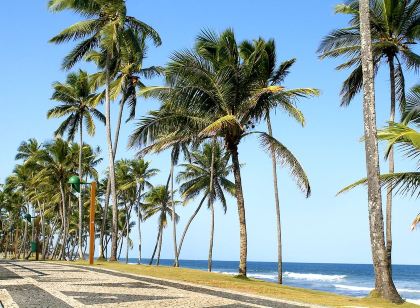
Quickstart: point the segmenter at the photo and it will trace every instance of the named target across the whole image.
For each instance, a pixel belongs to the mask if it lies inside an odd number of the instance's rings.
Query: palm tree
[[[223,149],[219,142],[214,142],[204,144],[202,150],[191,153],[192,159],[192,163],[179,165],[185,169],[179,173],[176,181],[181,182],[180,191],[184,200],[184,204],[202,194],[202,198],[198,206],[188,221],[182,235],[177,254],[180,255],[181,249],[187,232],[192,222],[200,210],[205,200],[208,199],[208,206],[211,211],[211,221],[208,267],[209,272],[212,270],[212,256],[214,233],[214,209],[213,204],[217,199],[221,204],[225,213],[227,209],[227,204],[224,192],[228,192],[231,196],[235,196],[235,184],[227,178],[232,171],[232,167],[229,163],[230,157]]]
[[[68,239],[69,223],[69,209],[70,205],[68,201],[68,195],[67,180],[76,168],[75,161],[77,161],[77,151],[72,150],[68,142],[67,142],[59,138],[45,145],[43,149],[37,155],[36,159],[41,169],[37,176],[40,178],[47,178],[56,185],[60,193],[60,198],[61,206],[59,210],[62,222],[61,226],[62,230],[62,246],[60,255],[61,259],[65,257],[65,247]]]
[[[155,215],[159,215],[158,222],[158,234],[156,243],[152,257],[149,264],[152,264],[156,250],[158,247],[157,257],[157,261],[156,265],[159,265],[160,259],[161,248],[163,239],[163,232],[167,225],[168,221],[168,216],[172,219],[178,221],[180,217],[174,213],[172,206],[173,202],[171,200],[170,193],[166,186],[161,185],[153,188],[147,193],[145,197],[144,212],[144,219],[148,219]],[[174,201],[174,203],[179,203],[179,201]]]
[[[375,291],[382,297],[400,304],[402,300],[396,289],[392,279],[391,270],[391,265],[388,258],[385,245],[384,230],[379,173],[379,163],[378,146],[376,132],[375,96],[374,85],[374,63],[370,22],[370,13],[369,4],[370,0],[360,0],[360,15],[361,55],[364,99],[363,104],[364,120],[365,145],[368,185],[368,199],[369,215],[370,233],[373,264],[375,272]]]
[[[136,41],[141,42],[143,36],[150,37],[157,46],[161,43],[158,33],[151,27],[133,17],[127,15],[127,10],[125,0],[84,0],[80,1],[72,0],[50,0],[49,5],[50,10],[55,11],[72,10],[90,19],[88,19],[77,23],[64,30],[59,34],[51,39],[50,41],[58,44],[72,40],[83,40],[65,58],[63,62],[63,67],[68,69],[85,56],[90,51],[99,47],[106,55],[105,67],[106,71],[105,83],[106,87],[105,92],[105,104],[106,134],[108,149],[108,154],[112,204],[112,236],[111,261],[116,261],[117,255],[118,215],[114,164],[113,146],[111,137],[110,98],[110,87],[112,78],[115,76],[115,70],[118,66],[112,67],[111,64],[120,58],[121,52],[120,47],[124,45],[124,42],[131,41],[134,47]]]
[[[28,214],[30,211],[30,196],[31,186],[35,172],[33,165],[28,165],[24,164],[22,165],[16,165],[13,172],[10,176],[6,178],[5,191],[14,194],[18,194],[22,196],[23,202],[19,206],[18,213]],[[25,219],[24,229],[22,243],[19,254],[20,254],[22,251],[26,259],[27,254],[28,240],[28,221]]]
[[[144,68],[143,62],[147,55],[147,47],[145,43],[146,36],[142,36],[141,42],[124,41],[121,50],[121,55],[114,66],[119,66],[114,80],[110,85],[111,100],[116,100],[120,95],[119,111],[115,131],[113,147],[113,152],[114,160],[116,155],[123,113],[125,105],[128,104],[129,108],[129,116],[125,122],[135,119],[137,100],[137,92],[145,86],[141,80],[143,78],[148,79],[160,74],[162,68],[153,66]],[[97,85],[103,85],[106,79],[106,53],[97,51],[92,51],[86,56],[86,60],[95,62],[103,71],[93,74]],[[100,244],[100,258],[103,258],[103,243],[104,229],[107,217],[104,217],[101,227]],[[107,213],[107,209],[109,205],[110,181],[108,181],[107,191],[105,198],[105,213]]]
[[[370,4],[370,28],[371,32],[374,73],[375,76],[381,63],[385,63],[389,66],[390,86],[390,121],[394,122],[396,111],[396,100],[398,100],[400,110],[404,111],[405,101],[405,83],[403,65],[408,69],[413,69],[417,71],[420,67],[420,57],[410,48],[420,37],[418,30],[420,23],[420,2],[413,0],[404,1],[398,0],[372,0]],[[332,31],[329,35],[324,38],[318,50],[321,58],[330,57],[334,58],[342,56],[347,58],[346,62],[338,66],[337,70],[352,69],[349,77],[345,80],[341,91],[342,99],[342,106],[347,106],[355,96],[362,88],[361,38],[359,11],[359,0],[353,0],[337,6],[335,12],[351,16],[349,27]],[[388,186],[386,209],[386,246],[388,258],[391,264],[392,244],[392,232],[391,228],[392,214],[392,189]],[[389,173],[394,173],[394,154],[392,148],[389,157]]]
[[[174,54],[165,71],[168,85],[164,87],[153,87],[143,90],[142,94],[146,96],[155,96],[166,102],[159,111],[153,112],[142,120],[130,138],[130,146],[140,146],[150,142],[158,141],[158,148],[163,148],[158,139],[163,135],[172,132],[167,144],[173,144],[175,139],[181,140],[213,138],[215,136],[222,138],[232,159],[233,170],[235,181],[235,194],[237,201],[240,231],[240,254],[239,275],[246,276],[247,240],[245,209],[239,159],[238,146],[243,138],[251,134],[258,134],[263,147],[269,152],[272,146],[276,152],[276,158],[289,166],[294,174],[305,174],[302,167],[290,151],[273,137],[263,132],[253,132],[252,128],[264,113],[266,104],[259,98],[265,93],[280,90],[269,88],[261,88],[259,81],[260,68],[264,53],[259,47],[246,61],[242,58],[233,30],[227,30],[220,35],[207,31],[198,36],[196,46],[193,50],[185,50]],[[297,179],[299,187],[306,192],[309,185],[306,175]]]
[[[263,48],[265,61],[261,61],[260,86],[269,90],[259,97],[260,103],[265,102],[266,107],[262,116],[266,123],[269,136],[273,136],[270,113],[271,109],[280,109],[290,116],[303,126],[306,123],[302,112],[296,108],[297,99],[319,95],[319,90],[311,88],[285,89],[282,85],[290,70],[296,60],[292,59],[282,63],[276,68],[276,50],[274,40],[265,41],[261,38],[253,42],[245,41],[241,44],[240,49],[241,53],[245,59],[252,61],[252,56],[258,48]],[[276,152],[271,146],[270,151],[272,162],[273,182],[275,202],[277,231],[278,269],[278,282],[282,284],[282,250],[281,227],[281,221],[278,188]],[[310,187],[304,192],[307,198],[310,194]],[[297,174],[292,174],[293,177],[301,177],[302,175]]]
[[[96,107],[102,96],[95,93],[92,84],[90,76],[84,71],[80,70],[76,73],[70,73],[67,77],[66,83],[55,82],[53,86],[54,92],[51,98],[61,104],[54,107],[47,112],[47,118],[57,118],[66,117],[59,127],[55,132],[55,136],[63,136],[67,131],[69,140],[73,140],[78,130],[79,132],[79,159],[78,172],[80,179],[83,179],[82,165],[83,143],[83,123],[86,123],[87,133],[92,137],[95,133],[95,127],[94,118],[104,123],[106,118],[103,115]],[[82,238],[83,228],[82,224],[83,218],[83,212],[82,191],[80,191],[78,200],[79,204],[78,249],[79,258],[84,260]]]
[[[150,168],[150,162],[147,162],[143,159],[134,160],[129,160],[129,180],[120,188],[123,190],[127,190],[134,189],[134,208],[137,213],[137,219],[139,239],[138,250],[139,254],[138,259],[138,263],[141,264],[142,254],[141,256],[142,248],[142,243],[141,222],[143,221],[143,217],[142,213],[143,209],[142,199],[144,198],[144,193],[146,188],[150,189],[154,188],[150,181],[151,178],[157,174],[159,170],[154,168]]]

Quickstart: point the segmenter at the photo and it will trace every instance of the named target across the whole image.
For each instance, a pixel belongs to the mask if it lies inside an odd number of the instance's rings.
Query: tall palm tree
[[[376,132],[375,96],[374,85],[374,62],[371,31],[369,0],[360,0],[360,21],[361,47],[360,51],[362,67],[364,101],[363,99],[364,122],[365,145],[368,185],[368,201],[370,234],[373,263],[375,274],[375,291],[382,297],[401,304],[402,300],[396,289],[392,279],[391,270],[391,265],[387,256],[385,244],[384,229],[379,172],[379,161],[378,146]]]
[[[305,120],[301,111],[296,107],[296,103],[299,99],[319,95],[318,89],[309,88],[287,89],[282,86],[286,77],[290,72],[290,70],[296,60],[292,59],[282,63],[276,68],[276,51],[275,44],[273,40],[266,41],[261,38],[253,42],[245,41],[240,45],[240,50],[245,60],[252,61],[252,57],[256,50],[261,49],[264,51],[263,59],[261,63],[260,79],[261,87],[268,90],[259,97],[260,103],[265,102],[266,107],[262,116],[266,123],[269,136],[273,136],[270,113],[272,109],[280,109],[304,127]],[[281,220],[279,199],[277,173],[277,163],[275,150],[271,146],[270,151],[272,163],[273,182],[274,192],[277,230],[278,272],[278,282],[282,284],[282,250],[281,227]],[[303,192],[308,198],[310,194],[310,188]]]
[[[171,200],[170,193],[166,186],[161,185],[153,188],[147,193],[145,197],[144,212],[144,219],[148,219],[153,216],[158,215],[158,233],[157,240],[152,257],[151,256],[150,264],[152,264],[156,250],[158,247],[157,258],[157,265],[159,265],[160,259],[161,248],[163,239],[163,232],[167,225],[168,221],[168,216],[172,219],[178,221],[180,217],[174,213],[172,205],[173,203]],[[179,201],[174,201],[175,203],[179,203]]]
[[[258,121],[265,110],[265,103],[258,98],[265,93],[273,91],[273,88],[262,88],[259,82],[260,62],[264,54],[259,48],[246,62],[241,56],[239,48],[232,30],[227,30],[219,35],[209,31],[205,31],[197,37],[196,47],[192,50],[185,50],[174,54],[165,71],[168,86],[162,87],[151,87],[141,92],[146,96],[155,96],[166,102],[159,111],[153,112],[142,120],[130,138],[130,145],[140,146],[154,140],[151,136],[156,138],[171,131],[171,137],[176,137],[180,140],[191,138],[201,139],[217,137],[222,138],[231,157],[232,161],[240,229],[240,254],[239,275],[246,276],[247,246],[247,238],[245,210],[239,159],[238,146],[243,138],[251,134],[258,134],[263,148],[269,151],[272,146],[276,152],[276,158],[290,167],[293,173],[302,176],[296,178],[301,189],[305,191],[310,187],[308,180],[300,164],[290,151],[273,137],[263,132],[252,132],[253,123]],[[170,140],[167,144],[173,144],[174,140]]]
[[[235,184],[228,179],[232,171],[232,167],[229,163],[230,157],[223,149],[221,145],[217,142],[215,143],[211,142],[203,145],[202,150],[191,153],[192,159],[191,163],[179,165],[184,169],[177,175],[177,181],[181,183],[180,190],[185,204],[200,195],[203,196],[198,206],[188,221],[183,232],[178,249],[178,255],[180,255],[181,249],[187,232],[192,222],[200,210],[205,200],[208,199],[208,206],[211,212],[210,239],[209,249],[208,270],[212,271],[212,256],[214,233],[214,209],[213,205],[216,200],[220,202],[226,214],[227,204],[225,196],[225,191],[234,197],[235,193]]]
[[[70,73],[67,77],[66,83],[55,82],[53,86],[54,92],[52,96],[52,100],[56,101],[60,104],[47,111],[47,118],[57,118],[66,117],[59,127],[55,132],[55,136],[63,136],[67,131],[69,140],[74,140],[77,130],[79,133],[79,159],[78,172],[80,179],[83,179],[82,159],[83,149],[83,123],[86,123],[87,133],[91,136],[94,136],[96,127],[93,118],[105,123],[105,117],[96,107],[103,95],[96,94],[92,84],[90,76],[84,71],[80,70],[76,73]],[[79,206],[78,247],[79,258],[84,260],[82,238],[83,228],[82,224],[83,220],[83,210],[82,191],[80,191],[78,199]]]
[[[129,180],[126,184],[121,187],[122,190],[127,190],[134,189],[134,208],[137,213],[137,220],[139,240],[138,249],[138,263],[141,264],[142,254],[142,242],[141,223],[143,220],[143,205],[142,200],[144,197],[146,188],[150,189],[154,188],[150,181],[151,178],[157,174],[159,170],[154,168],[150,168],[150,162],[148,162],[143,159],[135,159],[129,161]]]
[[[117,255],[118,215],[114,163],[113,147],[111,134],[110,101],[110,87],[112,78],[115,76],[117,66],[110,65],[120,58],[121,52],[120,48],[127,41],[132,41],[134,46],[136,41],[141,42],[144,36],[151,38],[157,46],[161,43],[158,33],[151,27],[133,17],[127,15],[127,8],[124,0],[50,0],[49,7],[54,12],[66,10],[71,10],[76,12],[89,19],[77,23],[64,30],[59,34],[51,39],[50,41],[58,44],[71,40],[82,40],[65,58],[63,62],[63,67],[68,69],[85,56],[90,51],[99,47],[106,54],[105,69],[106,73],[105,82],[106,87],[105,92],[105,103],[106,135],[107,141],[112,204],[112,230],[111,261],[116,261]]]
[[[374,0],[370,2],[369,12],[371,17],[370,26],[372,41],[372,47],[374,72],[375,76],[382,62],[389,66],[390,86],[390,121],[394,122],[396,114],[396,100],[402,112],[405,105],[405,83],[403,66],[416,71],[420,68],[420,56],[415,53],[411,47],[420,37],[418,29],[420,25],[420,2],[415,0]],[[321,58],[330,57],[334,58],[342,56],[347,57],[346,62],[338,66],[337,70],[352,69],[349,77],[345,80],[341,91],[342,99],[342,106],[347,106],[355,96],[362,88],[361,38],[359,0],[351,0],[343,4],[336,6],[336,12],[350,16],[349,27],[332,31],[329,35],[324,38],[318,50]],[[392,189],[388,186],[386,209],[386,245],[388,257],[391,263],[392,245]],[[392,148],[389,155],[389,173],[394,173],[394,154]]]
[[[126,121],[127,122],[135,118],[137,101],[137,92],[146,86],[142,83],[142,79],[148,79],[160,74],[162,68],[153,66],[149,67],[143,67],[143,62],[147,55],[146,36],[142,36],[141,42],[125,41],[121,49],[121,55],[114,66],[118,66],[115,77],[110,86],[111,100],[116,100],[120,95],[119,111],[115,130],[113,146],[113,155],[115,160],[117,149],[124,108],[127,104],[129,108],[129,115]],[[106,80],[106,62],[107,54],[99,51],[92,51],[86,56],[86,60],[96,62],[94,63],[103,70],[93,75],[97,85],[103,85]],[[103,245],[104,229],[107,217],[104,217],[101,225],[100,246],[100,258],[103,258]],[[105,199],[105,213],[107,213],[107,209],[109,205],[110,181],[108,183]]]

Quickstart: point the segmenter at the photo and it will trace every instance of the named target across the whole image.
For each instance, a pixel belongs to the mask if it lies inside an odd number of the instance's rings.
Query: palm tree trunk
[[[386,220],[386,249],[387,253],[388,261],[391,267],[392,261],[392,193],[393,193],[391,184],[387,187]],[[390,77],[391,104],[390,109],[390,122],[394,122],[395,118],[396,106],[396,96],[395,73],[394,58],[391,54],[388,58],[389,61]],[[394,173],[394,151],[393,147],[391,147],[388,158],[389,166],[389,174]],[[392,266],[391,268],[391,275],[392,273]]]
[[[78,229],[79,227],[78,242],[78,250],[79,258],[84,261],[83,249],[82,251],[83,224],[83,210],[82,193],[82,189],[80,189],[78,201],[79,209],[79,224]],[[82,179],[82,160],[83,138],[83,116],[79,124],[79,139],[79,167],[78,165],[79,177],[81,181]]]
[[[176,227],[176,210],[174,200],[174,162],[172,158],[171,160],[171,171],[170,169],[171,176],[170,174],[171,180],[171,189],[170,187],[171,193],[171,201],[173,213],[173,235],[174,255],[174,265],[175,267],[179,267],[179,263],[177,249],[177,239],[176,234],[177,236]]]
[[[281,217],[279,201],[278,184],[277,169],[277,165],[275,153],[274,148],[270,147],[272,163],[273,183],[274,188],[275,204],[276,215],[277,235],[277,244],[278,266],[278,284],[282,284],[282,248],[281,225]],[[270,114],[268,110],[266,118],[268,133],[271,138],[273,136],[271,123]]]
[[[133,206],[131,203],[127,216],[127,222],[128,220],[127,227],[127,234],[126,251],[126,263],[128,263],[129,246],[130,236],[130,225],[131,215],[131,211],[133,207]]]
[[[209,245],[208,262],[208,271],[211,272],[212,270],[212,256],[213,250],[214,232],[214,224],[215,218],[214,207],[213,202],[210,202],[211,219],[210,230],[210,241]]]
[[[60,186],[60,191],[62,200],[63,214],[63,232],[62,245],[62,249],[60,254],[59,259],[61,259],[65,258],[65,247],[67,240],[67,216],[66,203],[64,189],[62,181],[61,180],[59,184]]]
[[[208,203],[209,207],[211,211],[211,216],[210,237],[209,249],[208,258],[208,271],[211,272],[212,270],[212,255],[213,251],[214,229],[214,219],[215,221],[214,212],[214,208],[213,204],[214,200],[214,171],[215,157],[215,153],[216,137],[212,137],[212,155],[211,157],[210,176],[209,190]]]
[[[41,227],[41,232],[43,237],[42,240],[42,249],[41,256],[42,254],[42,259],[45,260],[45,256],[44,253],[46,244],[46,240],[45,223],[45,219],[44,215],[45,211],[45,206],[43,202],[42,204],[42,208],[40,209]]]
[[[110,261],[117,261],[117,253],[118,245],[117,247],[118,235],[118,211],[116,193],[115,173],[114,166],[114,158],[112,141],[111,136],[111,125],[110,102],[110,83],[109,60],[109,55],[107,55],[106,64],[106,95],[105,102],[106,134],[108,149],[109,168],[108,172],[109,172],[110,185],[112,208],[112,224],[111,237],[112,235],[111,252]]]
[[[126,248],[126,262],[124,263],[128,264],[128,260],[129,248],[129,239],[130,241],[129,234],[129,228],[127,228],[127,233]]]
[[[159,266],[160,264],[160,260],[161,250],[163,238],[163,228],[162,228],[160,233],[159,244],[157,256],[157,259],[156,266]]]
[[[360,0],[360,20],[361,42],[361,53],[363,73],[363,79],[364,99],[363,103],[364,119],[365,145],[368,185],[368,202],[369,216],[370,234],[372,255],[375,274],[375,290],[378,295],[395,303],[402,303],[402,300],[396,289],[391,276],[390,267],[386,253],[384,233],[384,225],[382,209],[381,192],[379,173],[379,159],[377,139],[374,82],[374,73],[372,49],[372,43],[370,23],[370,11],[369,0]]]
[[[100,238],[99,244],[100,246],[99,248],[100,254],[99,258],[102,259],[104,258],[104,240],[106,224],[107,217],[108,213],[109,201],[110,192],[111,188],[111,184],[109,176],[108,175],[107,187],[105,196],[104,213],[104,214],[101,225]],[[115,134],[114,138],[113,153],[113,158],[115,162],[115,159],[118,144],[120,128],[121,128],[122,117],[123,115],[124,104],[123,101],[120,105],[119,112]]]
[[[26,249],[27,237],[28,227],[28,223],[25,219],[24,229],[23,238],[19,254],[19,256],[22,252],[24,256],[25,254],[26,256]]]
[[[152,265],[158,245],[160,237],[161,230],[161,226],[160,225],[158,232],[156,243],[150,260],[149,263],[149,265]]]
[[[196,209],[192,216],[190,218],[183,232],[180,243],[178,249],[178,257],[180,254],[181,250],[185,237],[190,225],[198,213],[202,206],[207,196],[206,194],[200,202],[199,205]]]
[[[237,144],[228,144],[228,148],[230,152],[232,157],[232,161],[234,177],[235,181],[236,195],[238,211],[239,220],[240,238],[240,255],[239,272],[239,276],[245,276],[246,278],[247,272],[247,233],[246,226],[245,207],[242,187],[241,178],[240,165],[239,161]]]
[[[137,216],[138,222],[138,233],[139,237],[138,250],[139,254],[138,259],[138,264],[141,264],[142,254],[141,256],[142,246],[142,242],[141,225],[141,220],[142,222],[141,215],[140,203],[139,201],[138,208]],[[140,194],[138,195],[141,195],[141,191],[140,189]]]

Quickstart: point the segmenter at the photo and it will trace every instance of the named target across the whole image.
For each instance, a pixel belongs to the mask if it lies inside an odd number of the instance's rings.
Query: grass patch
[[[162,266],[130,265],[113,262],[99,261],[93,267],[115,270],[122,272],[178,281],[219,288],[251,294],[292,301],[311,304],[338,307],[362,307],[385,308],[399,307],[404,308],[418,308],[420,306],[409,303],[398,305],[376,298],[357,298],[346,296],[342,296],[331,293],[316,291],[305,289],[286,286],[281,286],[273,283],[247,278],[237,278],[233,276],[190,269]],[[88,261],[78,261],[74,262],[63,262],[61,263],[76,265],[88,265]]]

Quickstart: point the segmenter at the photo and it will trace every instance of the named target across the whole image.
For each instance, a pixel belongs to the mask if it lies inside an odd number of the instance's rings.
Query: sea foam
[[[346,275],[331,275],[321,274],[305,273],[285,272],[284,277],[295,279],[311,281],[340,281],[346,278]]]
[[[370,292],[373,288],[357,286],[343,285],[338,284],[333,286],[337,289],[340,289],[352,291],[365,291]]]
[[[374,289],[373,288],[357,286],[345,285],[336,284],[338,285],[334,285],[334,286],[336,289],[340,289],[352,291],[365,291],[369,292]],[[401,293],[420,293],[420,290],[411,289],[401,288],[397,288],[397,291]]]
[[[406,299],[407,302],[415,304],[420,305],[420,299]]]

